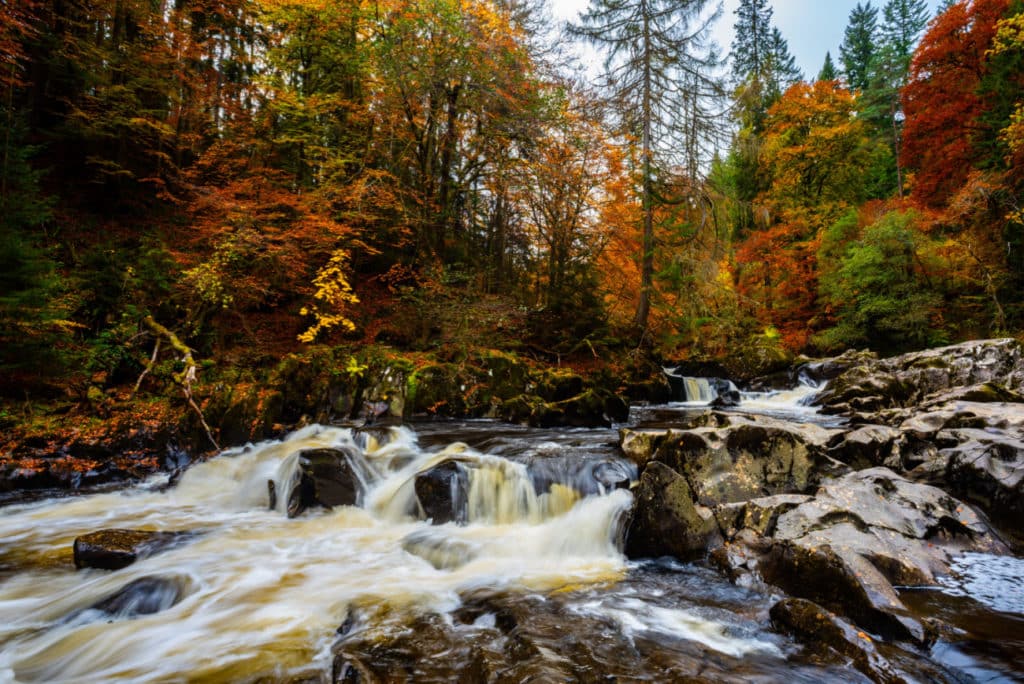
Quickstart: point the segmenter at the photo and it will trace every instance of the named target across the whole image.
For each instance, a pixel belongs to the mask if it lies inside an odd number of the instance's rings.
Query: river
[[[381,658],[382,649],[407,654],[398,681],[471,681],[480,668],[466,660],[510,661],[506,681],[547,680],[546,672],[580,681],[867,681],[840,660],[823,661],[771,628],[767,611],[778,597],[732,585],[703,564],[627,560],[621,552],[623,529],[633,500],[629,491],[593,485],[594,469],[612,468],[636,478],[636,467],[620,458],[614,429],[535,429],[485,421],[424,423],[362,431],[341,427],[309,426],[277,441],[231,449],[186,471],[172,486],[165,475],[120,491],[38,501],[0,508],[0,682],[255,682],[324,681],[348,675],[337,666],[346,657]],[[309,510],[295,519],[285,516],[283,498],[271,510],[267,481],[285,494],[300,450],[338,446],[355,455],[363,485],[361,505]],[[117,571],[73,568],[72,543],[77,536],[107,527],[193,532],[183,543]],[[413,481],[416,473],[452,457],[472,466],[465,524],[432,525],[418,518]],[[968,677],[1015,680],[1024,669],[947,644],[947,657]],[[102,607],[127,584],[160,578],[157,612]],[[814,421],[829,420],[798,404],[799,395],[746,396],[744,409]],[[634,410],[632,424],[670,425],[699,406],[678,404]],[[997,612],[1012,633],[1005,640],[1011,652],[1023,632],[1017,605]],[[451,639],[434,649],[444,657],[416,663],[434,644],[416,641]],[[551,485],[538,495],[538,472]],[[454,644],[475,644],[464,657]],[[515,669],[516,661],[532,662],[532,670]],[[507,646],[513,632],[520,651]]]

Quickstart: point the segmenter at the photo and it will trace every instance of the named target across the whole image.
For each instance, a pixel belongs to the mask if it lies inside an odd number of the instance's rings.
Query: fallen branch
[[[137,394],[144,379],[150,372],[156,363],[160,349],[160,338],[156,338],[154,349],[149,362],[138,378],[136,383],[128,399],[133,399],[136,394]]]
[[[147,326],[156,334],[166,339],[175,350],[182,354],[181,360],[185,365],[185,369],[180,373],[174,374],[174,379],[181,387],[188,403],[196,413],[207,436],[215,449],[220,450],[219,445],[213,436],[210,428],[206,421],[201,409],[195,401],[192,392],[192,386],[197,380],[197,366],[191,349],[178,338],[176,334],[164,326],[156,322],[151,315],[147,315],[144,320]]]

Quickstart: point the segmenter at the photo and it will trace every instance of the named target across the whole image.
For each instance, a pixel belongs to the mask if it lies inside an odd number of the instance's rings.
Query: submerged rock
[[[304,450],[298,455],[298,467],[293,476],[286,503],[287,517],[296,517],[310,507],[319,506],[329,508],[346,505],[357,505],[362,487],[348,455],[344,450],[325,448]]]
[[[126,529],[106,529],[80,536],[75,539],[73,550],[76,568],[92,568],[114,570],[125,567],[141,559],[176,546],[192,538],[195,533],[187,532],[168,532]]]
[[[115,618],[129,618],[161,612],[175,605],[183,599],[187,590],[184,583],[179,577],[155,576],[148,576],[134,580],[109,596],[90,606],[89,610],[94,610]]]

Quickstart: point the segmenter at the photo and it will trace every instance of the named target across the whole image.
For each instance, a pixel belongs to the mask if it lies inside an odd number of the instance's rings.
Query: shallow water
[[[621,532],[633,498],[629,491],[594,485],[594,474],[610,468],[635,480],[636,469],[618,456],[615,429],[539,430],[481,420],[355,432],[347,428],[310,426],[280,441],[234,449],[189,469],[173,487],[164,476],[122,491],[24,504],[0,509],[0,682],[288,681],[299,677],[329,679],[337,647],[382,658],[386,644],[415,640],[417,621],[436,615],[441,629],[485,645],[505,643],[514,636],[543,666],[581,681],[613,676],[634,682],[689,678],[705,681],[864,681],[863,676],[838,662],[825,662],[771,630],[767,614],[776,597],[733,586],[712,571],[693,564],[627,561],[621,552]],[[348,453],[364,484],[361,506],[309,511],[291,520],[284,514],[284,501],[300,450],[320,447],[337,447]],[[81,534],[110,527],[196,532],[194,539],[117,571],[75,570],[71,558],[72,541]],[[470,465],[468,524],[433,525],[421,519],[412,484],[417,473],[452,457]],[[90,609],[131,583],[158,578],[171,594],[157,596],[157,611],[147,614]],[[1005,659],[985,660],[961,642],[946,640],[956,657],[936,651],[933,658],[974,673],[1017,672]],[[441,670],[423,671],[416,681],[453,681],[470,666],[456,658]],[[654,410],[636,414],[641,425],[665,419]],[[281,494],[276,511],[269,508],[268,479]],[[472,605],[482,606],[468,617],[458,617]],[[499,659],[516,652],[494,647]],[[964,579],[965,592],[981,595]],[[976,602],[982,615],[994,609]]]

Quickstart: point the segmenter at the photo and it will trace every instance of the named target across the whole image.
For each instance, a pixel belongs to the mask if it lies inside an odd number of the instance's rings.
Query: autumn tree
[[[850,208],[865,199],[863,170],[879,152],[868,136],[864,122],[856,117],[856,101],[852,93],[835,81],[819,81],[813,85],[801,83],[791,87],[769,113],[764,146],[764,160],[772,180],[770,186],[755,199],[763,214],[765,227],[750,234],[736,247],[741,294],[747,297],[758,319],[780,329],[788,346],[802,348],[812,331],[808,324],[816,312],[817,287],[816,256],[819,233]]]
[[[821,297],[828,313],[835,321],[835,325],[817,336],[816,343],[827,350],[864,346],[891,353],[920,348],[948,340],[941,315],[942,295],[935,275],[943,269],[935,242],[920,228],[921,218],[915,211],[888,211],[864,227],[858,226],[857,212],[853,211],[832,225],[823,236],[818,256],[820,262],[827,258],[833,262],[821,270]]]
[[[696,142],[693,131],[707,135],[704,119],[714,113],[690,102],[679,108],[679,97],[691,94],[706,97],[718,94],[721,88],[713,74],[718,59],[707,37],[712,23],[717,17],[717,12],[707,13],[711,4],[705,0],[670,2],[663,0],[641,0],[626,2],[615,0],[593,0],[571,32],[606,51],[605,69],[608,83],[626,129],[640,141],[640,193],[643,219],[640,293],[634,322],[639,329],[646,329],[651,307],[655,253],[655,214],[658,206],[682,200],[672,192],[671,173],[675,151],[692,151]],[[688,179],[687,192],[692,194],[696,179]]]
[[[997,25],[1008,7],[1008,0],[974,0],[954,4],[933,21],[913,57],[908,82],[902,93],[904,116],[902,155],[904,164],[914,170],[912,197],[928,206],[939,208],[962,186],[978,157],[972,132],[986,105],[979,91],[986,69],[986,53],[991,48]]]

